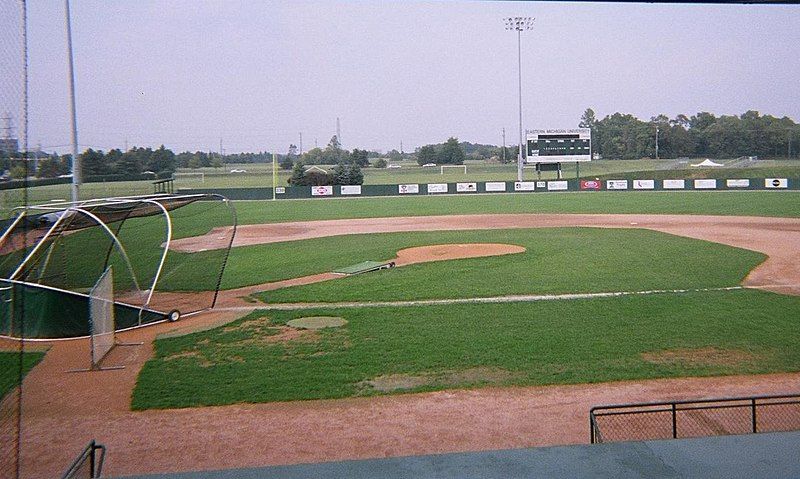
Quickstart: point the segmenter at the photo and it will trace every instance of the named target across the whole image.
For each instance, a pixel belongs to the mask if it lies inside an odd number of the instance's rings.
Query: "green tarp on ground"
[[[352,275],[379,269],[387,264],[387,262],[366,261],[354,265],[338,269],[333,271],[335,273]]]

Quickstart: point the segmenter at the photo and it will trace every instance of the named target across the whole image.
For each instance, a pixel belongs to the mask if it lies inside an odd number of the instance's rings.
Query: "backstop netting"
[[[89,293],[90,317],[90,335],[92,367],[96,368],[108,352],[115,346],[114,300],[113,279],[113,271],[110,266],[103,274]]]
[[[89,292],[108,267],[113,267],[114,313],[117,330],[143,325],[164,319],[169,312],[176,309],[185,314],[210,308],[214,305],[236,226],[235,212],[229,201],[217,195],[150,195],[141,197],[99,199],[67,204],[46,204],[20,209],[8,220],[0,244],[0,284],[11,285],[17,293],[24,292],[26,298],[25,331],[14,329],[7,315],[0,314],[0,334],[14,337],[57,338],[89,335]],[[197,248],[179,249],[174,243],[179,239],[208,234],[208,244],[200,243]],[[14,313],[22,314],[14,304]]]
[[[28,165],[26,160],[27,144],[27,45],[26,4],[20,0],[0,0],[0,172],[7,171],[24,178],[28,176]],[[23,344],[21,338],[15,341],[0,341],[0,478],[20,478],[20,431],[22,393],[20,383],[25,369],[25,358],[23,352]],[[16,322],[10,313],[13,288],[0,284],[0,315],[9,323]],[[23,190],[23,200],[27,200],[27,190]],[[18,323],[23,318],[16,318]],[[4,206],[0,201],[0,209]]]

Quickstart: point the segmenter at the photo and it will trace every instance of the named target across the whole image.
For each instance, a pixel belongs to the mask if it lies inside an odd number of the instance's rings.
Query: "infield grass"
[[[219,328],[155,342],[155,358],[147,363],[139,376],[132,403],[134,409],[165,408],[331,398],[494,385],[537,385],[583,383],[674,377],[764,373],[800,370],[800,331],[795,320],[800,313],[800,298],[752,290],[728,291],[526,303],[451,305],[395,308],[360,308],[256,313]],[[309,315],[337,315],[349,321],[345,327],[304,334],[286,335],[286,320]]]
[[[390,260],[399,249],[413,246],[454,243],[503,243],[523,246],[527,251],[517,254],[416,264],[341,278],[325,282],[270,291],[255,296],[266,302],[389,301],[402,300],[482,297],[523,294],[547,294],[721,287],[737,285],[749,271],[766,258],[762,253],[641,229],[568,228],[468,231],[396,233],[334,237],[237,249],[232,257],[230,275],[226,270],[225,285],[234,280],[242,281],[257,272],[251,267],[259,257],[264,264],[274,266],[274,272],[296,276],[332,270],[367,260]]]

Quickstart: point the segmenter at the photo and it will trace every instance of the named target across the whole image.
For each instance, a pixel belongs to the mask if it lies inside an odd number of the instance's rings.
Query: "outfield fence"
[[[800,190],[800,178],[759,178],[697,179],[640,180],[621,179],[617,180],[549,180],[514,182],[490,181],[444,183],[373,185],[347,185],[278,187],[274,189],[274,199],[291,199],[347,197],[406,196],[419,196],[449,194],[538,193],[577,191],[587,192],[600,191],[689,191]],[[218,193],[232,200],[258,200],[273,199],[273,187],[262,188],[214,188],[190,189],[178,188],[180,194]]]
[[[615,405],[593,407],[589,414],[591,443],[669,439],[800,430],[800,394],[761,396]]]

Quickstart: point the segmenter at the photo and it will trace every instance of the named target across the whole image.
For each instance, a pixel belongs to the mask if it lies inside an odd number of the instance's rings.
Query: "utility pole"
[[[300,132],[299,135],[299,155],[302,156],[303,152],[303,147],[302,132]]]
[[[502,161],[505,165],[506,161],[506,144],[505,127],[503,127],[502,130],[502,137],[503,141],[502,146],[503,144],[502,153]]]
[[[523,180],[523,150],[525,143],[522,116],[522,85],[521,62],[521,32],[532,29],[535,18],[531,17],[509,17],[504,19],[506,26],[506,30],[515,30],[518,34],[518,82],[519,87],[518,91],[519,95],[519,134],[518,163],[517,167],[518,173],[517,177],[519,182]]]
[[[342,147],[342,143],[340,125],[340,120],[338,116],[336,119],[336,133],[338,142],[340,146],[341,147]]]
[[[400,150],[401,156],[404,152],[403,151],[403,143],[401,139],[400,144]]]

